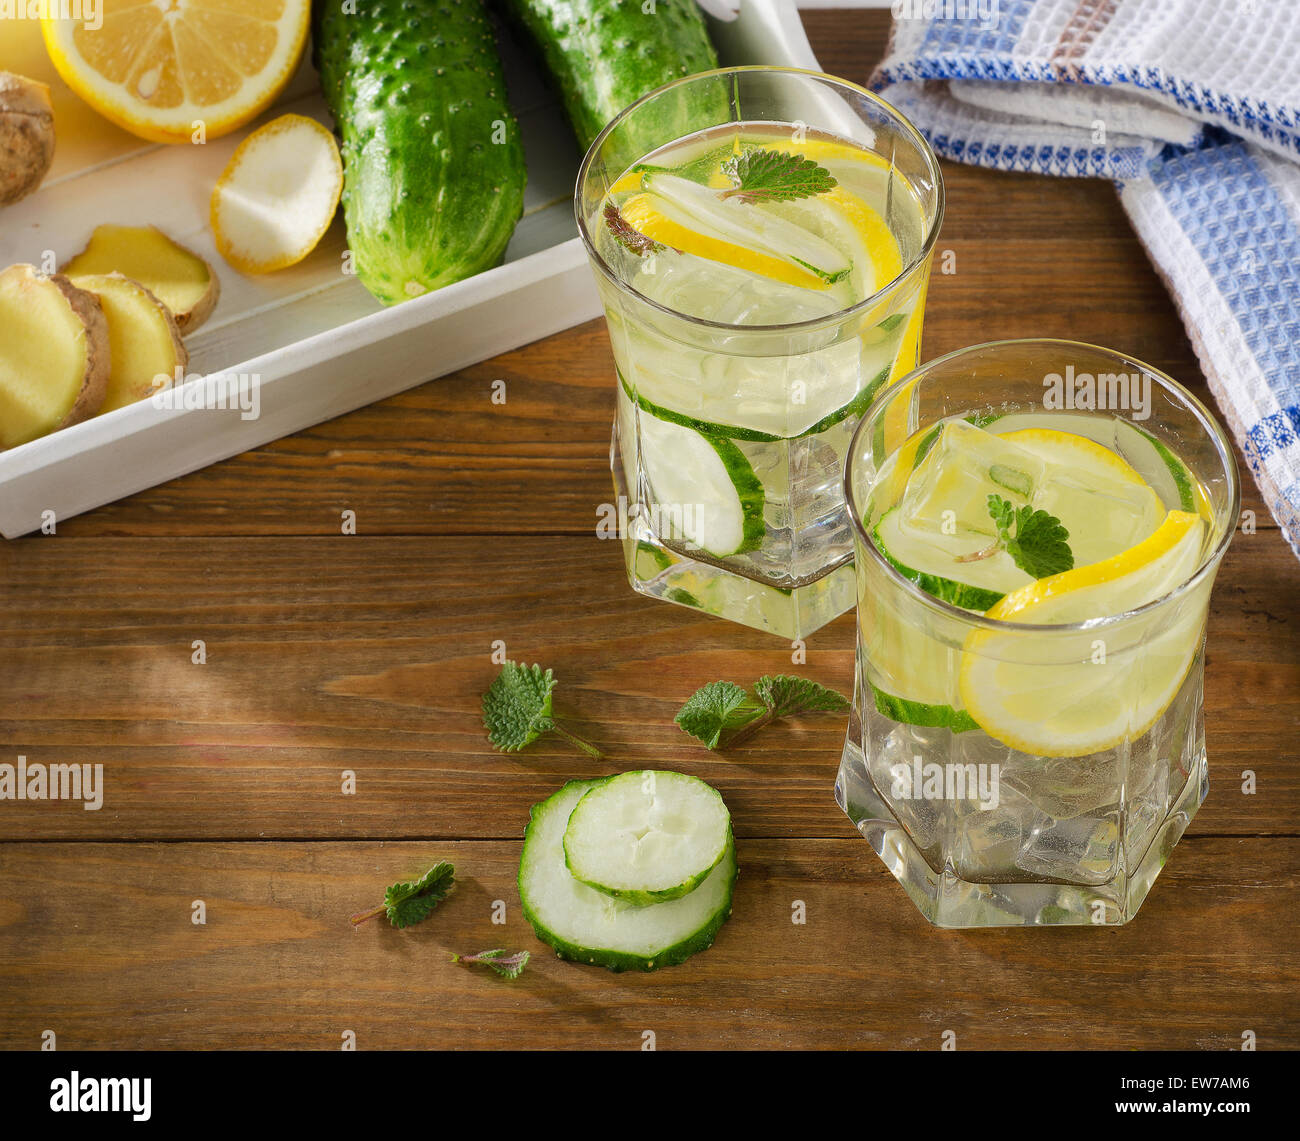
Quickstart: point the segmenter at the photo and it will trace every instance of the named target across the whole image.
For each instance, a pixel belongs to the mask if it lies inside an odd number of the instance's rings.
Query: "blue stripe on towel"
[[[930,21],[925,38],[919,50],[920,54],[961,52],[998,53],[1011,53],[1015,47],[1028,17],[1034,6],[1034,0],[1000,0],[991,10],[995,15],[992,26],[987,26],[978,19],[948,19],[936,13],[942,13],[945,6],[941,3],[934,4],[936,15]],[[965,0],[964,4],[954,5],[954,10],[978,10],[977,0]]]
[[[1295,443],[1300,436],[1300,283],[1295,275],[1300,262],[1300,233],[1272,184],[1241,142],[1224,142],[1191,152],[1169,147],[1151,167],[1151,177],[1177,222],[1195,247],[1229,307],[1282,410],[1246,427],[1255,455],[1249,457],[1253,467],[1275,451]]]

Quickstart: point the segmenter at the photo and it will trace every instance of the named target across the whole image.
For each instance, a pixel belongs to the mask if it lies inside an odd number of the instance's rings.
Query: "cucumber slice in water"
[[[887,364],[851,399],[794,436],[783,436],[752,428],[703,419],[662,406],[640,391],[634,395],[623,374],[618,371],[618,378],[625,394],[650,415],[712,436],[748,442],[780,442],[819,434],[851,417],[859,417],[865,412],[888,379],[892,366]]]
[[[730,914],[736,866],[732,844],[703,883],[689,894],[678,899],[641,907],[599,892],[573,878],[565,862],[564,837],[571,814],[584,795],[602,781],[573,781],[533,808],[522,850],[518,882],[523,912],[540,940],[553,947],[561,958],[600,965],[615,971],[634,969],[646,971],[680,963],[712,944],[717,932]]]
[[[954,540],[939,541],[922,532],[909,530],[903,523],[901,510],[896,507],[886,511],[873,529],[872,536],[877,548],[898,571],[932,596],[966,609],[985,612],[1007,593],[1032,581],[1032,577],[1017,566],[1009,553],[1002,549],[983,559],[966,563],[958,562],[950,545]],[[978,540],[966,543],[973,552],[988,541]]]
[[[690,543],[718,558],[757,549],[764,537],[764,488],[741,449],[730,441],[643,413],[640,420],[641,458],[650,486],[652,512],[657,515],[656,529],[662,538]]]
[[[729,813],[719,793],[705,782],[681,773],[647,770],[626,772],[589,789],[570,816],[564,838],[566,864],[574,878],[607,895],[641,905],[677,899],[696,889],[722,860],[732,842]]]

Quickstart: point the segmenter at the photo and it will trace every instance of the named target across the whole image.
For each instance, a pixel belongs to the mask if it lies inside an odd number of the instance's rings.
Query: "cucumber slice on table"
[[[615,971],[637,969],[646,971],[680,963],[693,954],[710,946],[730,912],[736,869],[734,846],[729,844],[720,862],[697,888],[681,898],[642,907],[597,891],[574,878],[565,861],[564,838],[571,814],[584,795],[603,781],[573,781],[533,808],[522,850],[518,882],[522,908],[539,939],[553,947],[561,958],[600,965]]]
[[[719,793],[705,782],[681,773],[648,770],[627,772],[605,781],[588,791],[571,814],[563,840],[567,866],[574,878],[607,895],[641,905],[683,898],[701,884],[724,857],[732,842],[729,813]]]
[[[715,557],[725,557],[758,548],[764,536],[764,488],[741,449],[732,441],[697,431],[644,413],[640,418],[640,443],[642,463],[649,480],[653,508],[657,508],[661,537],[691,543]]]

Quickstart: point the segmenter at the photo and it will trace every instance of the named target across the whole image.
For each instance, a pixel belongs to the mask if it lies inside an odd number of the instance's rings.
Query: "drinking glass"
[[[619,526],[630,583],[639,592],[796,640],[853,606],[852,536],[842,493],[843,460],[855,427],[873,396],[917,365],[931,255],[943,214],[943,188],[935,154],[913,126],[879,98],[854,84],[810,71],[743,66],[705,73],[667,84],[626,109],[595,140],[580,169],[574,209],[604,305],[616,369],[617,410],[611,453]],[[837,190],[821,241],[844,241],[862,295],[841,306],[827,301],[830,291],[795,288],[744,268],[773,265],[773,257],[733,236],[722,255],[695,256],[667,241],[632,253],[613,236],[608,208],[632,189],[651,202],[665,171],[694,170],[715,195],[700,187],[705,215],[743,222],[755,216],[726,203],[724,160],[753,146],[805,156],[835,175]],[[806,199],[789,206],[802,225],[819,205]],[[783,267],[806,279],[805,262],[786,258]],[[744,264],[727,264],[739,245]]]
[[[1240,515],[1240,493],[1233,451],[1222,428],[1194,396],[1164,373],[1123,353],[1065,340],[1016,340],[977,345],[926,363],[877,399],[861,421],[849,450],[844,486],[855,533],[858,615],[854,706],[836,785],[836,799],[927,919],[943,927],[1124,923],[1133,916],[1208,791],[1202,698],[1205,627],[1211,587]],[[914,513],[985,500],[983,461],[1011,432],[1034,438],[1069,432],[1077,448],[1156,492],[1165,528],[1113,558],[1027,583],[1017,605],[957,606],[941,580],[919,576],[885,537],[902,533],[882,522],[891,508]],[[941,455],[955,477],[903,490],[950,430],[968,451]],[[1104,529],[1120,501],[1096,494],[1089,524]],[[992,466],[993,478],[1010,487],[1018,481]],[[1065,464],[1055,477],[1068,487],[1072,470]],[[1172,546],[1160,536],[1184,535]]]

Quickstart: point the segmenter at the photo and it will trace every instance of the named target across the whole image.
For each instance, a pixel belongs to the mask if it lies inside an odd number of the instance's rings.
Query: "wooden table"
[[[108,789],[99,813],[68,803],[0,803],[0,1047],[31,1049],[52,1029],[60,1048],[338,1048],[349,1030],[360,1048],[638,1047],[651,1029],[660,1048],[865,1047],[936,1049],[949,1029],[961,1048],[1238,1048],[1250,1029],[1263,1049],[1300,1046],[1296,917],[1300,899],[1300,569],[1246,479],[1258,531],[1236,536],[1215,590],[1204,691],[1212,792],[1135,921],[1125,928],[944,932],[928,926],[831,798],[844,722],[825,714],[768,731],[731,756],[705,753],[671,724],[676,707],[702,682],[792,669],[783,641],[632,594],[617,544],[595,538],[596,506],[611,499],[607,454],[615,387],[604,327],[594,322],[59,526],[57,534],[0,546],[0,760],[104,764]],[[679,768],[717,784],[733,811],[742,868],[732,917],[712,950],[673,970],[620,976],[551,958],[520,915],[514,876],[527,811],[567,779],[645,765]],[[1174,310],[1106,183],[1003,175],[945,163],[949,210],[938,249],[955,251],[957,273],[932,279],[926,356],[997,336],[1061,335],[1121,347],[1207,392]],[[552,739],[508,757],[487,746],[478,712],[495,642],[557,670],[559,707],[611,755],[603,765]],[[347,917],[439,857],[456,862],[463,885],[427,924],[402,933],[375,922],[353,931]],[[810,11],[804,18],[824,68],[862,82],[883,51],[888,13]],[[804,674],[847,691],[851,686],[853,618],[847,614],[810,639]],[[450,951],[527,947],[537,958],[517,982],[450,963]],[[356,512],[356,535],[342,534],[342,512]],[[805,901],[807,924],[791,923],[793,901]],[[505,901],[506,925],[492,924],[494,900]],[[506,381],[506,404],[491,402],[495,380]]]

